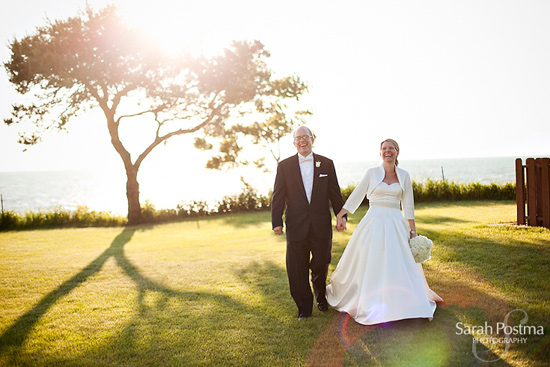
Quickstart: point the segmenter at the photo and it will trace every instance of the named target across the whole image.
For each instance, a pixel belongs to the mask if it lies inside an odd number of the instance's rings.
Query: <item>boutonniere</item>
[[[316,162],[316,167],[319,168],[321,166],[321,162],[319,161]]]

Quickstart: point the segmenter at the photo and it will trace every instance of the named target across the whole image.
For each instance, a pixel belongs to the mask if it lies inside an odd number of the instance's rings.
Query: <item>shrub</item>
[[[188,203],[177,204],[177,214],[179,218],[203,216],[209,215],[213,213],[212,209],[210,207],[206,201],[192,201]]]
[[[22,219],[18,214],[12,211],[5,211],[7,212],[3,212],[0,216],[0,230],[10,230],[18,228],[20,226],[20,222]]]
[[[241,193],[231,196],[225,196],[222,200],[218,202],[217,209],[217,213],[230,213],[250,211],[255,211],[266,210],[270,208],[271,193],[267,196],[259,195],[255,189],[250,185],[243,181],[245,187]]]

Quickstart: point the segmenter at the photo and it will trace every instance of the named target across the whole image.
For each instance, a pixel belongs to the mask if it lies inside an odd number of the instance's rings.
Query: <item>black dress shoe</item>
[[[320,311],[324,312],[328,311],[328,303],[318,303],[317,306]]]

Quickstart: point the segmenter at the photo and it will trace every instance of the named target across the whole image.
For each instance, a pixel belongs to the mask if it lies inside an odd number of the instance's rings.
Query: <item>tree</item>
[[[237,159],[242,148],[238,143],[239,136],[252,136],[256,143],[266,139],[273,141],[288,132],[304,112],[299,110],[292,118],[286,115],[285,101],[296,100],[307,91],[307,85],[295,75],[276,79],[265,61],[271,56],[260,42],[235,42],[219,54],[211,57],[184,54],[176,58],[167,57],[151,42],[125,24],[114,6],[108,6],[96,12],[89,7],[79,15],[65,20],[49,21],[32,34],[10,43],[11,57],[4,65],[8,72],[10,80],[20,94],[31,98],[23,104],[13,104],[12,116],[3,121],[9,125],[22,122],[30,122],[34,128],[32,132],[20,135],[19,143],[33,145],[39,142],[45,130],[64,130],[68,122],[90,109],[99,107],[103,111],[113,146],[122,159],[127,177],[128,220],[130,224],[139,223],[141,216],[139,194],[138,171],[143,161],[153,149],[174,136],[186,134],[196,134],[195,147],[202,149],[214,149],[214,143],[219,153],[208,162],[207,168],[219,168],[224,165],[247,164]],[[146,117],[157,129],[149,144],[137,157],[133,157],[122,142],[119,132],[119,126]],[[247,124],[243,124],[245,114],[255,118]],[[271,131],[268,136],[259,130],[266,126]]]

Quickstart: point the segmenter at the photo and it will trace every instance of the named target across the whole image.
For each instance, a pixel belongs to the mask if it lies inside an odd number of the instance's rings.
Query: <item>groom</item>
[[[314,133],[303,125],[294,132],[294,145],[299,153],[284,160],[279,163],[273,191],[271,209],[272,225],[274,234],[283,235],[283,212],[285,216],[287,248],[286,255],[286,265],[291,294],[298,308],[298,316],[299,320],[312,316],[313,298],[308,277],[311,268],[311,279],[318,309],[322,311],[328,311],[328,304],[325,297],[326,281],[329,263],[331,259],[332,233],[330,203],[335,214],[339,212],[344,204],[333,163],[330,159],[313,153]],[[337,228],[340,232],[345,226],[345,222]]]

